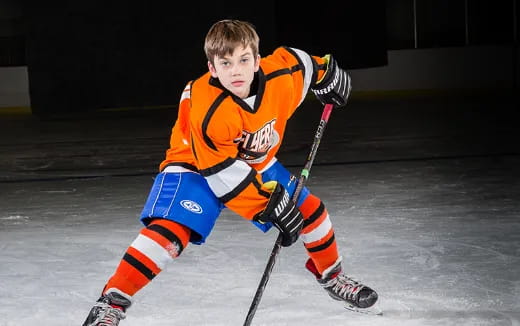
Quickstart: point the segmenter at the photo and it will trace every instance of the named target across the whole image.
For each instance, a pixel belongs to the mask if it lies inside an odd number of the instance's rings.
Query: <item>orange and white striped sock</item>
[[[168,263],[181,254],[182,250],[187,246],[190,236],[190,229],[184,226],[172,221],[164,219],[156,219],[147,226],[143,228],[137,237],[128,248],[120,262],[115,272],[108,281],[104,288],[103,293],[107,292],[114,289],[119,292],[132,296],[150,282],[158,274],[163,270]]]
[[[300,237],[302,239],[309,256],[313,261],[317,269],[320,274],[338,260],[339,256],[337,244],[335,239],[334,230],[328,212],[323,203],[319,198],[310,193],[299,208],[304,218],[304,225]]]

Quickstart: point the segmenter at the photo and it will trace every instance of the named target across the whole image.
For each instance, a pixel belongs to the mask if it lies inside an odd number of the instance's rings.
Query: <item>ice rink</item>
[[[354,98],[348,108],[333,111],[308,181],[309,189],[323,200],[331,216],[347,274],[379,291],[382,316],[368,316],[349,312],[330,299],[304,267],[306,256],[301,242],[281,251],[251,325],[388,326],[431,325],[499,326],[520,325],[520,132],[515,108],[499,98],[473,97],[418,97],[403,99]],[[42,119],[25,116],[0,116],[0,326],[62,326],[81,325],[104,284],[141,228],[138,216],[152,184],[156,168],[167,148],[169,133],[175,115],[170,109],[65,115]],[[278,232],[273,230],[266,234],[226,209],[204,246],[189,245],[181,256],[139,293],[121,326],[211,325],[242,326]],[[297,174],[305,161],[321,112],[319,103],[306,103],[291,121],[279,160]]]

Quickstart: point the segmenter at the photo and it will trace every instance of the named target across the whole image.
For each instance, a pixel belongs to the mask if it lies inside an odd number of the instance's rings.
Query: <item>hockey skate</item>
[[[342,272],[341,259],[339,259],[321,275],[318,271],[313,261],[309,259],[306,264],[306,268],[315,275],[318,282],[333,299],[339,301],[344,301],[346,309],[361,313],[381,315],[382,311],[378,308],[374,306],[378,298],[377,293],[369,287],[358,282],[348,277]]]
[[[90,312],[87,318],[83,324],[83,326],[115,326],[119,325],[119,321],[126,317],[125,313],[127,308],[131,306],[131,300],[116,292],[108,292],[108,293],[100,297]]]

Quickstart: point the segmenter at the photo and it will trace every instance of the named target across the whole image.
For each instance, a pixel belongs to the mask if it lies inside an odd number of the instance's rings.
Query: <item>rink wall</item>
[[[416,49],[392,51],[388,51],[388,66],[351,71],[353,83],[353,89],[359,91],[401,91],[430,90],[455,90],[459,89],[476,90],[512,89],[515,85],[519,75],[518,66],[519,53],[514,53],[514,48],[510,46],[474,46],[470,47],[459,47],[436,49]]]
[[[0,67],[0,108],[21,111],[26,111],[30,106],[29,83],[27,68],[26,66],[21,66],[19,67]]]
[[[395,92],[442,91],[451,91],[460,89],[475,90],[511,89],[516,87],[519,74],[518,61],[519,55],[513,46],[470,46],[436,49],[415,49],[388,51],[388,65],[379,67],[351,70],[353,85],[354,97],[356,93],[375,94],[380,93],[387,94]],[[4,110],[25,112],[30,110],[30,103],[29,78],[26,66],[20,67],[6,67],[0,68],[0,107]]]

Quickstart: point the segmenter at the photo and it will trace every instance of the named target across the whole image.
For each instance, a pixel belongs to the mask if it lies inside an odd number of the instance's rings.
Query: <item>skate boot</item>
[[[125,313],[127,308],[131,306],[131,301],[120,293],[114,292],[109,292],[99,298],[94,306],[91,310],[87,318],[83,324],[83,326],[118,326],[120,320],[126,317]]]
[[[343,301],[347,304],[346,308],[351,310],[360,311],[358,308],[364,309],[372,306],[376,303],[378,296],[376,292],[370,288],[358,282],[357,282],[343,274],[341,264],[341,257],[330,267],[324,271],[323,275],[320,275],[313,261],[309,259],[306,264],[306,268],[316,276],[318,282],[327,292],[332,298],[339,301]]]

